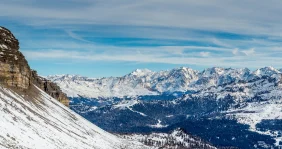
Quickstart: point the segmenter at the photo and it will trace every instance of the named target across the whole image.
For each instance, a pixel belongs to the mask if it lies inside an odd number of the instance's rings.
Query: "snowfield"
[[[276,146],[278,146],[280,141],[282,141],[282,136],[278,135],[278,131],[261,131],[255,126],[258,124],[263,120],[281,120],[282,118],[282,99],[279,100],[273,101],[271,101],[250,103],[245,107],[241,109],[233,109],[226,111],[229,113],[233,113],[231,114],[226,114],[228,115],[235,116],[235,117],[239,123],[246,124],[250,126],[250,130],[258,133],[272,136],[276,141]]]
[[[33,99],[23,95],[21,95],[3,87],[0,87],[0,148],[14,148],[25,149],[29,148],[38,149],[108,149],[117,149],[124,148],[132,149],[138,148],[143,149],[147,147],[136,141],[130,141],[122,139],[114,135],[104,131],[86,120],[57,101],[38,88],[38,95]]]

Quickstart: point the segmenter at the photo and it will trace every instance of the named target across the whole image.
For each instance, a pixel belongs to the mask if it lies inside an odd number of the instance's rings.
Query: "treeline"
[[[131,139],[136,139],[144,144],[148,146],[152,146],[157,147],[161,149],[192,149],[190,148],[197,149],[215,149],[217,148],[203,141],[199,138],[191,136],[183,132],[178,130],[179,131],[172,132],[171,134],[157,133],[153,133],[149,135],[136,135],[130,136],[132,135],[126,136],[128,135],[123,136],[124,138]]]

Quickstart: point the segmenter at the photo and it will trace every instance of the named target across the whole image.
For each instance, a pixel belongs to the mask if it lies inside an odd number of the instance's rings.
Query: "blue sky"
[[[38,71],[40,75],[65,74],[77,74],[92,77],[122,76],[138,68],[148,68],[156,71],[170,69],[183,66],[199,70],[214,66],[239,68],[244,67],[255,69],[266,66],[273,66],[277,68],[282,68],[282,0],[270,0],[266,1],[258,0],[212,0],[208,1],[194,0],[145,0],[141,1],[123,0],[52,0],[45,1],[40,0],[1,0],[0,5],[0,13],[1,25],[11,30],[19,40],[21,49],[32,68]]]

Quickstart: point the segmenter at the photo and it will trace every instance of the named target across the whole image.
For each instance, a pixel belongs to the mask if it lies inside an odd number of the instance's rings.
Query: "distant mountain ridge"
[[[127,75],[120,77],[96,78],[98,79],[92,78],[84,77],[76,75],[59,75],[47,76],[46,78],[58,84],[66,94],[70,97],[74,97],[97,98],[118,97],[148,95],[159,95],[163,93],[184,92],[190,90],[194,90],[196,91],[213,86],[219,86],[223,84],[234,82],[245,81],[258,77],[265,76],[271,76],[277,74],[281,74],[280,71],[272,67],[266,67],[262,68],[252,71],[246,68],[241,69],[223,68],[219,67],[207,68],[201,72],[185,67],[181,67],[170,70],[156,72],[146,69],[138,69]]]
[[[240,148],[268,148],[282,146],[282,129],[281,125],[282,119],[282,75],[281,71],[272,67],[264,67],[251,72],[248,68],[238,69],[214,67],[206,69],[201,72],[196,71],[189,68],[182,67],[166,71],[155,72],[148,70],[137,70],[122,77],[113,77],[96,79],[84,77],[67,75],[65,76],[54,76],[49,78],[58,84],[71,98],[71,108],[82,116],[101,127],[112,132],[145,133],[149,133],[157,131],[167,133],[176,128],[183,128],[192,134],[200,137],[216,146],[232,146]]]

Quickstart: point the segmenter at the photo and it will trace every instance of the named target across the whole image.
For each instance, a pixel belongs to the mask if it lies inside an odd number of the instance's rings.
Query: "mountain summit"
[[[100,98],[117,97],[124,97],[129,96],[129,97],[145,95],[159,95],[165,93],[181,92],[185,92],[191,90],[195,91],[200,90],[214,86],[218,86],[234,82],[246,81],[265,76],[269,76],[281,74],[280,71],[272,67],[266,67],[258,69],[252,72],[246,68],[239,69],[215,67],[206,69],[201,72],[185,67],[181,67],[170,70],[156,72],[146,69],[138,69],[124,76],[120,77],[116,77],[102,78],[96,79],[78,76],[70,75],[59,75],[49,76],[46,78],[58,84],[66,94],[70,97]]]

